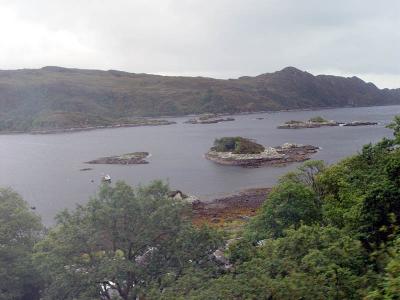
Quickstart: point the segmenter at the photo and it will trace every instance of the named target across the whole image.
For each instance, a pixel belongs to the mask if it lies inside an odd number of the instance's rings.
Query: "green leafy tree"
[[[251,260],[238,265],[233,273],[221,276],[216,279],[204,283],[202,287],[191,293],[184,299],[335,299],[360,299],[365,295],[368,285],[368,276],[365,272],[364,266],[367,255],[360,241],[349,236],[345,232],[334,227],[307,226],[303,225],[296,230],[288,229],[282,238],[264,240],[264,244],[256,247],[256,251]],[[176,300],[180,295],[174,295]]]
[[[385,299],[400,299],[400,238],[398,238],[395,243],[393,247],[389,249],[391,257],[387,265],[385,270],[385,274],[383,284],[384,292]]]
[[[9,189],[0,189],[0,299],[8,300],[13,299],[39,299],[40,278],[33,266],[32,259],[32,252],[34,244],[40,239],[43,228],[39,217],[32,213],[27,204],[18,194]]]
[[[253,239],[259,240],[268,237],[279,237],[283,235],[285,229],[292,227],[297,228],[302,224],[311,224],[320,220],[321,214],[316,195],[310,188],[300,183],[289,181],[282,182],[273,189],[268,198],[264,203],[260,210],[259,214],[252,220],[247,231],[248,235],[253,236]]]
[[[185,205],[168,197],[168,187],[160,182],[155,182],[151,185],[134,189],[121,181],[114,186],[104,185],[96,198],[91,199],[87,205],[79,206],[72,212],[64,212],[58,216],[57,225],[41,243],[37,245],[35,259],[37,264],[46,276],[47,287],[44,294],[45,299],[91,299],[101,295],[105,300],[117,295],[123,299],[136,299],[137,296],[145,294],[148,289],[155,286],[162,290],[166,278],[180,278],[187,267],[200,268],[209,263],[208,257],[220,243],[219,237],[211,230],[193,228],[185,210]]]
[[[399,142],[400,134],[400,115],[396,115],[398,116],[395,116],[393,122],[388,125],[387,127],[393,130],[393,134],[398,142]]]
[[[350,230],[358,230],[359,225],[358,221],[360,217],[362,205],[366,196],[379,186],[385,185],[391,181],[388,177],[388,163],[393,159],[397,162],[398,150],[392,148],[392,143],[384,141],[374,145],[368,145],[364,146],[360,154],[354,156],[346,159],[330,167],[319,176],[319,182],[322,186],[324,197],[324,208],[326,220],[337,226],[342,227],[346,226]],[[392,166],[396,164],[391,162]],[[391,172],[395,172],[394,168]]]
[[[257,154],[262,152],[266,149],[261,145],[249,139],[241,137],[223,137],[214,141],[214,145],[212,149],[219,152],[232,152],[236,154]]]
[[[378,281],[377,285],[375,289],[368,293],[366,299],[371,300],[385,299],[389,300],[396,300],[400,298],[400,238],[398,237],[392,244],[385,249],[385,253],[386,257],[385,262],[386,263],[384,269],[382,273],[378,275]]]
[[[280,178],[279,182],[282,183],[290,181],[297,183],[302,184],[311,188],[318,197],[321,198],[323,193],[321,184],[319,181],[318,175],[322,173],[322,172],[326,170],[326,166],[324,162],[320,160],[309,160],[304,163],[295,170],[296,171],[289,172]]]

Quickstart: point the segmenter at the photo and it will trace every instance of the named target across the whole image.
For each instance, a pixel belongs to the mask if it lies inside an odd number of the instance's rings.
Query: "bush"
[[[214,141],[214,145],[211,149],[218,152],[232,152],[236,154],[259,154],[265,150],[264,146],[261,145],[249,139],[241,137],[223,137]]]
[[[329,121],[320,116],[316,116],[316,117],[311,118],[310,117],[309,122],[318,123],[324,123],[329,122]]]

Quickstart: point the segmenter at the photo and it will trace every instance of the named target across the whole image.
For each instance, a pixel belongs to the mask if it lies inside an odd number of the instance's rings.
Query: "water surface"
[[[322,148],[313,158],[332,163],[357,152],[363,145],[391,135],[391,131],[384,127],[395,115],[400,113],[400,106],[387,106],[383,107],[349,108],[308,111],[268,113],[235,116],[237,121],[203,125],[182,124],[187,118],[173,118],[179,124],[166,126],[109,129],[72,133],[41,135],[0,135],[0,186],[10,186],[22,195],[42,216],[45,224],[51,224],[54,216],[63,208],[72,208],[77,203],[83,203],[96,193],[102,175],[110,174],[113,180],[124,180],[133,185],[145,184],[155,179],[167,180],[171,186],[204,199],[250,187],[265,186],[272,186],[279,176],[296,167],[296,164],[284,167],[273,167],[253,169],[218,165],[204,159],[203,155],[212,144],[214,139],[223,136],[242,136],[252,138],[265,145],[275,146],[286,142],[317,145]],[[330,127],[296,130],[275,129],[277,126],[291,119],[305,120],[317,115],[337,121],[379,121],[379,126],[353,127]],[[100,157],[126,153],[146,150],[152,154],[147,165],[87,165],[83,162]],[[78,171],[86,167],[94,167],[91,171]],[[257,120],[258,116],[266,119]]]

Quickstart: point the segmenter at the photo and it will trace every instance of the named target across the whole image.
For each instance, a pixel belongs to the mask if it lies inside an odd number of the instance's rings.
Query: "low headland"
[[[110,118],[91,116],[90,117],[77,113],[76,114],[60,112],[42,116],[40,119],[36,120],[29,125],[18,129],[4,129],[0,127],[0,134],[20,134],[24,133],[35,134],[47,134],[68,133],[101,129],[129,127],[154,126],[159,126],[176,124],[176,122],[164,119],[142,118],[121,118],[114,120]]]
[[[276,166],[280,166],[295,162],[302,162],[311,158],[312,155],[318,151],[319,147],[311,145],[301,145],[288,143],[275,147],[265,147],[252,140],[242,137],[223,137],[214,141],[214,145],[205,155],[206,158],[216,163],[224,165],[231,165],[245,167]]]
[[[91,161],[86,162],[86,163],[91,164],[117,164],[122,165],[143,164],[148,164],[149,162],[145,159],[149,157],[150,154],[147,152],[132,152],[134,153],[130,153],[117,156],[112,156],[99,158]]]
[[[332,120],[327,120],[320,116],[315,117],[311,118],[307,121],[305,121],[291,120],[284,123],[284,124],[277,127],[279,129],[293,129],[314,128],[324,127],[337,126],[364,126],[375,125],[379,124],[377,122],[361,121],[339,122]]]

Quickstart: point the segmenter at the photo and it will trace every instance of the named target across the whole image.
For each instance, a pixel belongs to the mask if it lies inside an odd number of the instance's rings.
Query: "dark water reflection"
[[[377,141],[386,136],[390,136],[392,132],[384,127],[395,115],[400,113],[400,106],[387,106],[385,107],[351,108],[310,111],[270,113],[236,116],[236,121],[217,124],[201,125],[182,124],[188,118],[176,118],[178,124],[169,126],[109,129],[68,134],[40,135],[0,135],[0,186],[10,186],[21,194],[31,205],[36,206],[46,224],[50,224],[56,213],[62,209],[74,207],[74,203],[83,203],[96,192],[102,174],[110,174],[114,180],[124,180],[131,184],[147,183],[155,179],[168,180],[171,186],[204,198],[209,198],[221,193],[236,191],[247,187],[272,186],[280,176],[297,165],[292,165],[285,167],[249,169],[217,165],[204,159],[203,155],[211,145],[215,138],[223,136],[243,136],[256,139],[260,143],[273,146],[288,142],[317,145],[323,149],[313,157],[331,163],[357,152],[364,144]],[[339,121],[363,120],[380,122],[380,126],[362,127],[331,127],[300,130],[277,130],[276,126],[290,119],[304,120],[317,115]],[[93,165],[94,170],[83,172],[78,170],[87,166],[83,162],[99,157],[126,153],[136,151],[151,151],[150,164],[129,166],[111,165]],[[263,116],[263,120],[255,119]]]

